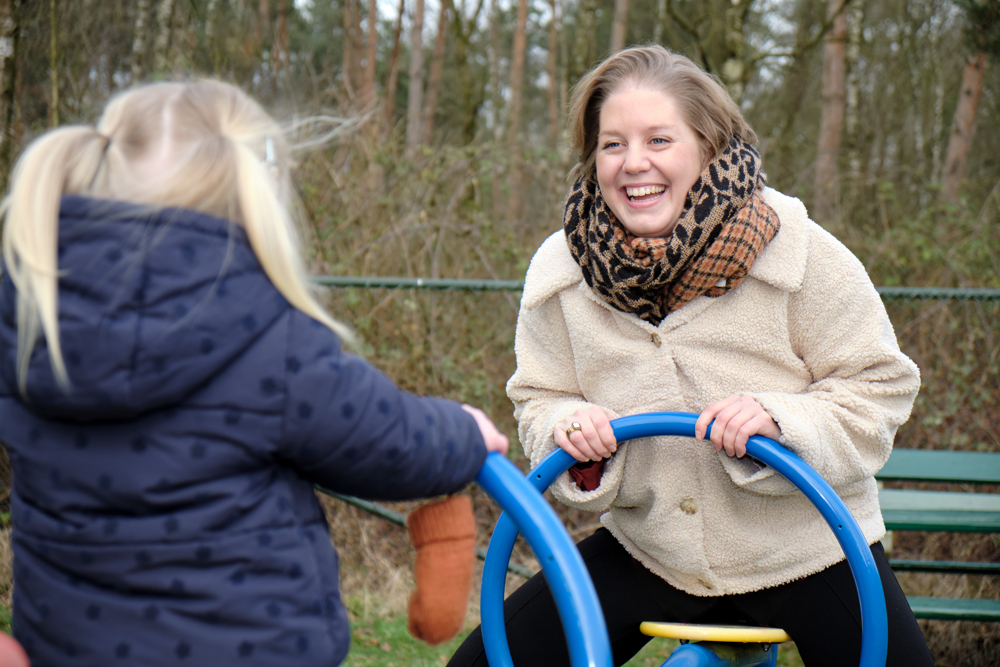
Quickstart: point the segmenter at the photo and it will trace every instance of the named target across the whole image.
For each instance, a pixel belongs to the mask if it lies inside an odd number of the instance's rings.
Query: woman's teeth
[[[665,186],[659,185],[652,186],[632,187],[625,187],[626,193],[630,200],[651,195],[661,194],[665,190]]]

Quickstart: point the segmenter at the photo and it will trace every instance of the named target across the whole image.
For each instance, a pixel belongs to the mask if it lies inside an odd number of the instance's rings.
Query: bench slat
[[[986,562],[940,561],[901,559],[889,559],[888,563],[894,571],[911,571],[962,574],[968,574],[989,575],[1000,574],[1000,563]]]
[[[991,494],[884,489],[879,492],[879,501],[886,527],[891,530],[942,531],[957,532],[1000,532],[1000,494]]]
[[[913,596],[907,596],[907,600],[916,617],[922,619],[962,620],[985,621],[1000,621],[1000,601],[983,599],[962,599]]]
[[[904,449],[894,449],[886,465],[876,474],[876,478],[882,480],[904,480],[938,482],[1000,483],[1000,455],[993,453],[958,451]]]

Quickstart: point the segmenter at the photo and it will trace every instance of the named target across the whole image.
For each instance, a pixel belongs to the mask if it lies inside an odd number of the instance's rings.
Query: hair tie
[[[279,171],[275,155],[274,139],[269,135],[265,135],[265,160],[262,162],[275,177]]]

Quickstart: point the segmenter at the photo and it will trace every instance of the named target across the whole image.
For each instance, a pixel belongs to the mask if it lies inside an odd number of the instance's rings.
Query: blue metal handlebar
[[[495,527],[484,566],[481,596],[482,634],[489,664],[494,667],[513,667],[504,623],[503,592],[507,566],[519,529],[535,552],[559,610],[573,667],[609,667],[613,664],[610,643],[597,595],[578,550],[549,504],[541,497],[541,492],[576,461],[562,449],[554,451],[524,478],[510,462],[498,455],[489,455],[476,481],[497,500],[504,511]],[[860,602],[863,628],[860,667],[884,666],[887,649],[887,617],[881,581],[867,542],[850,512],[828,483],[793,453],[771,439],[753,435],[747,444],[747,454],[780,473],[806,495],[826,520],[844,550],[856,584]],[[611,422],[617,441],[656,436],[693,437],[698,414],[663,412],[622,417]]]

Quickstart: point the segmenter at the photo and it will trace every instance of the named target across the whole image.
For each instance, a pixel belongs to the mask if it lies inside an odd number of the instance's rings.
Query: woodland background
[[[999,0],[366,0],[0,0],[0,183],[25,144],[50,126],[95,121],[108,95],[143,81],[211,76],[237,83],[285,121],[300,145],[297,185],[311,227],[310,264],[315,274],[463,278],[521,279],[537,244],[558,228],[569,167],[564,108],[574,82],[601,59],[624,45],[657,42],[687,55],[722,80],[756,129],[770,185],[805,202],[814,218],[856,252],[878,286],[1000,287],[1000,26]],[[484,407],[515,442],[517,433],[503,385],[512,371],[517,294],[344,289],[329,293],[333,312],[356,328],[364,341],[362,353],[408,390],[446,395]],[[921,367],[924,387],[896,442],[904,447],[1000,451],[1000,302],[895,299],[886,303],[902,347]],[[403,609],[412,581],[405,531],[336,501],[327,501],[332,531],[343,558],[345,594],[389,615]],[[921,622],[939,666],[1000,665],[1000,630],[996,624]],[[899,556],[1000,561],[1000,535],[967,536],[895,534]],[[986,576],[901,575],[907,593],[998,598],[1000,585]],[[485,539],[497,511],[490,500],[472,488]],[[593,530],[597,516],[562,510],[576,537]],[[531,565],[531,553],[519,547],[516,558]],[[525,465],[516,444],[510,457]]]

